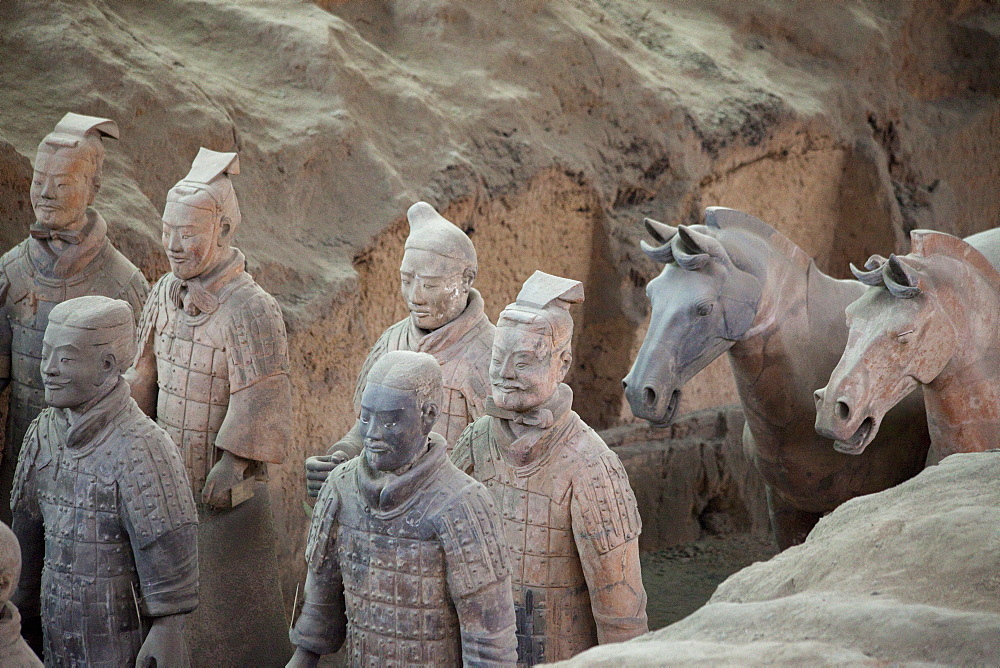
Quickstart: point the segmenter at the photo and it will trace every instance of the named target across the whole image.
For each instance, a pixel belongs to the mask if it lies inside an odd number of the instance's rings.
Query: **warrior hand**
[[[348,454],[339,450],[327,455],[322,455],[307,458],[305,462],[307,485],[307,492],[310,497],[314,497],[318,496],[320,490],[330,473],[339,465],[350,458]]]
[[[227,508],[231,506],[231,497],[229,493],[231,489],[243,481],[245,472],[250,463],[250,460],[240,457],[225,450],[220,460],[213,466],[208,475],[202,493],[202,502],[216,509]]]
[[[184,618],[181,614],[155,618],[147,636],[141,647],[135,663],[136,668],[153,668],[188,667],[190,663],[184,632]]]
[[[297,648],[290,661],[286,664],[286,668],[314,668],[317,666],[320,656],[310,651],[301,648]]]

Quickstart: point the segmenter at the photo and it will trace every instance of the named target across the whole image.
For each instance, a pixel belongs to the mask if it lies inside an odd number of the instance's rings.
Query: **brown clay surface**
[[[118,0],[84,5],[14,1],[0,4],[0,251],[24,237],[32,216],[26,207],[31,161],[37,142],[67,110],[116,119],[123,138],[108,148],[104,185],[95,205],[109,221],[112,241],[153,280],[168,268],[159,244],[159,218],[168,188],[184,175],[199,146],[240,153],[245,169],[236,186],[246,223],[236,239],[261,287],[278,297],[288,323],[298,433],[284,467],[271,470],[288,605],[304,571],[305,525],[301,460],[350,428],[352,388],[368,348],[382,330],[403,316],[396,284],[407,206],[423,198],[471,233],[480,255],[479,287],[493,318],[535,268],[586,282],[589,300],[578,312],[575,367],[569,377],[582,418],[599,429],[630,419],[618,385],[642,339],[648,313],[643,288],[659,269],[638,251],[643,215],[672,223],[695,221],[706,205],[739,207],[773,224],[836,275],[847,276],[847,267],[918,226],[967,235],[1000,220],[1000,81],[995,13],[986,2],[895,1],[876,4],[690,1],[668,5],[650,0],[577,0],[471,3],[460,0],[241,3],[227,1],[134,3]],[[689,384],[683,411],[737,401],[727,365],[720,360]]]

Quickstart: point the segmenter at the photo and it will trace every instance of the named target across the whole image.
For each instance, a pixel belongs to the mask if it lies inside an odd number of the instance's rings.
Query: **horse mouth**
[[[678,407],[680,403],[681,390],[673,390],[665,411],[662,417],[656,420],[648,420],[651,425],[656,428],[664,428],[669,427],[672,423]]]
[[[869,443],[874,431],[875,422],[873,417],[867,417],[861,424],[852,436],[846,440],[836,440],[834,443],[835,450],[842,453],[856,455],[861,454]]]

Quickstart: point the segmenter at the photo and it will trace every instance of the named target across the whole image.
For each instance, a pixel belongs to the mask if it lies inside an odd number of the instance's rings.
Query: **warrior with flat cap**
[[[0,520],[10,522],[9,500],[14,471],[26,428],[46,405],[39,366],[43,336],[51,309],[60,302],[83,295],[99,295],[126,300],[138,315],[148,292],[148,284],[139,270],[113,246],[107,236],[108,224],[92,205],[101,185],[105,152],[102,137],[119,138],[119,129],[113,120],[67,113],[38,146],[29,197],[37,220],[30,228],[30,236],[0,258],[0,390],[11,385],[3,452],[0,462]]]
[[[308,567],[303,610],[290,635],[298,650],[288,666],[296,668],[314,667],[321,655],[337,651],[346,640],[348,666],[513,666],[515,659],[514,613],[507,553],[499,515],[487,489],[451,464],[444,438],[430,430],[437,421],[444,394],[441,369],[432,355],[407,351],[389,351],[371,366],[361,400],[360,429],[364,443],[364,453],[337,468],[325,483],[315,507],[306,552]]]
[[[239,173],[239,156],[201,148],[187,176],[169,191],[163,217],[163,243],[171,268],[154,286],[141,317],[138,355],[130,382],[136,402],[168,432],[180,449],[199,510],[199,547],[201,563],[201,604],[188,626],[189,645],[200,662],[211,666],[281,665],[291,654],[278,577],[275,530],[266,480],[267,463],[281,464],[290,442],[292,413],[286,332],[277,301],[262,289],[247,272],[245,256],[230,244],[242,218],[230,175]]]
[[[137,350],[134,316],[127,302],[100,296],[85,296],[60,303],[52,309],[44,336],[41,368],[48,407],[30,424],[17,468],[12,498],[14,532],[20,542],[24,568],[13,600],[25,618],[41,615],[46,665],[112,667],[139,665],[188,666],[184,635],[185,616],[198,605],[197,515],[181,457],[169,436],[138,408],[123,377]]]
[[[485,314],[483,299],[473,285],[478,269],[476,252],[469,237],[425,202],[417,202],[406,212],[411,231],[406,241],[400,270],[401,292],[411,315],[387,329],[370,350],[358,378],[354,399],[355,414],[360,411],[360,401],[371,368],[387,351],[402,350],[429,353],[437,359],[443,370],[445,394],[435,431],[444,436],[450,450],[468,424],[483,414],[485,400],[489,393],[488,369],[490,348],[496,329]],[[349,433],[330,447],[326,455],[308,458],[306,462],[308,494],[315,497],[328,474],[340,463],[358,455],[363,447],[359,428],[356,423]]]
[[[583,284],[537,271],[525,283],[515,302],[500,313],[490,367],[492,394],[484,416],[466,428],[451,456],[455,464],[488,487],[501,510],[510,554],[518,640],[518,664],[527,665],[566,659],[594,645],[628,640],[647,631],[646,596],[641,579],[638,544],[641,527],[636,501],[619,458],[572,410],[572,391],[563,381],[571,365],[572,320],[568,306],[584,301]]]

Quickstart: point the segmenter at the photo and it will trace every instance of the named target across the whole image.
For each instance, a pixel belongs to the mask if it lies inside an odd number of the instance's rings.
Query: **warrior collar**
[[[441,435],[432,432],[429,436],[429,449],[402,473],[376,471],[370,467],[363,452],[358,458],[357,475],[358,488],[366,505],[372,508],[375,515],[387,518],[398,515],[409,507],[411,501],[417,498],[417,492],[427,484],[442,467],[447,465],[447,443]]]
[[[173,304],[190,316],[197,316],[203,313],[212,314],[218,309],[222,299],[220,294],[226,286],[245,271],[245,257],[239,249],[233,248],[231,257],[204,274],[188,280],[178,280],[171,290]]]
[[[415,343],[410,349],[416,352],[425,352],[433,355],[452,346],[486,318],[484,311],[484,301],[479,292],[474,288],[470,290],[467,306],[457,318],[437,329],[429,332],[416,327],[410,318],[409,330],[410,340]]]
[[[73,457],[82,457],[91,452],[103,441],[101,437],[113,420],[125,409],[131,401],[129,384],[121,379],[113,389],[90,409],[76,420],[71,422],[67,418],[68,428],[66,435],[66,446]],[[58,411],[65,419],[66,411]]]
[[[88,207],[86,211],[87,224],[79,231],[51,231],[37,223],[31,227],[28,247],[31,260],[37,269],[44,275],[60,279],[64,279],[81,272],[98,254],[104,247],[107,235],[107,223],[97,211]],[[50,245],[53,237],[70,242],[65,248],[58,252]]]
[[[561,435],[568,417],[575,414],[571,411],[573,395],[571,388],[564,383],[560,383],[553,395],[541,405],[529,411],[519,413],[498,408],[489,396],[486,401],[486,414],[494,418],[494,434],[502,452],[515,467],[527,467],[541,462],[558,439],[550,438],[554,435]],[[510,422],[518,423],[528,427],[527,431],[518,438],[510,427]]]

